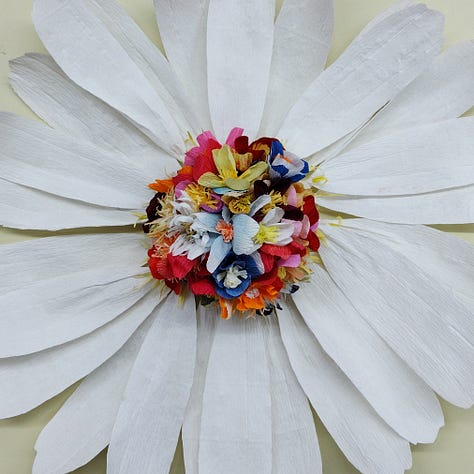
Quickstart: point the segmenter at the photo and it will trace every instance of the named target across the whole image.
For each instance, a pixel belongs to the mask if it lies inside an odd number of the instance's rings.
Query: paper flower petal
[[[244,128],[251,137],[256,136],[263,111],[269,75],[273,42],[275,0],[262,0],[256,3],[250,0],[210,0],[209,7],[207,35],[207,66],[210,113],[214,129],[219,140],[224,140],[231,129],[236,126]]]
[[[0,408],[0,419],[7,418],[27,412],[59,393],[94,370],[116,353],[150,314],[159,302],[156,292],[152,292],[138,303],[109,324],[86,336],[66,344],[31,355],[11,358],[0,359],[0,397],[2,401]]]
[[[10,61],[10,83],[17,94],[44,120],[53,127],[71,134],[100,148],[131,157],[136,161],[145,165],[153,175],[158,176],[174,170],[173,165],[175,159],[158,147],[130,121],[117,111],[77,85],[64,74],[50,56],[39,54],[30,54]]]
[[[152,44],[118,4],[110,0],[104,0],[99,3],[88,0],[81,2],[64,2],[60,0],[35,0],[32,16],[37,31],[44,44],[55,60],[68,76],[79,85],[121,112],[142,127],[153,140],[167,151],[178,153],[184,151],[178,124],[182,130],[192,130],[191,126],[180,117],[184,116],[174,100],[178,100],[181,104],[185,101],[177,79],[159,50]]]
[[[232,243],[234,252],[238,255],[250,255],[261,246],[253,241],[253,238],[259,230],[259,224],[252,218],[245,214],[238,214],[233,217],[234,235],[233,241]]]
[[[285,0],[282,5],[275,25],[274,42],[270,76],[264,112],[260,129],[260,136],[275,136],[283,121],[286,114],[311,83],[322,71],[325,66],[331,42],[333,30],[333,0]]]
[[[15,184],[0,178],[0,225],[18,229],[36,229],[53,231],[57,230],[86,227],[96,227],[119,226],[135,224],[137,220],[136,213],[142,213],[144,209],[129,210],[98,206],[79,201],[64,198],[38,190]]]
[[[217,319],[215,333],[209,355],[202,398],[198,464],[200,472],[224,472],[231,474],[271,472],[272,460],[271,448],[272,440],[270,381],[267,357],[265,353],[265,342],[261,324],[256,320],[248,320],[233,318],[229,320]]]
[[[471,312],[447,290],[404,256],[384,243],[384,238],[375,233],[342,227],[322,225],[321,228],[330,243],[329,247],[321,246],[320,254],[330,275],[359,312],[398,355],[430,386],[445,399],[458,406],[467,407],[474,403],[474,375],[472,368],[474,361],[474,347],[470,341],[474,340],[474,326]]]
[[[221,236],[218,236],[212,244],[208,258],[206,266],[207,270],[212,274],[218,267],[232,248],[232,242],[225,242]]]
[[[354,195],[372,196],[417,194],[474,184],[474,116],[401,130],[362,145],[320,166],[318,170],[327,179],[317,187],[327,192]]]
[[[329,209],[375,220],[403,224],[461,224],[474,222],[474,184],[462,187],[415,195],[370,197],[354,196],[326,196],[322,195],[318,197],[318,204]]]
[[[287,148],[303,158],[324,148],[363,124],[404,87],[420,74],[439,52],[442,44],[443,17],[440,13],[427,9],[425,5],[418,4],[396,13],[379,22],[368,31],[358,36],[343,54],[316,79],[290,110],[278,134],[281,138],[288,139]]]
[[[107,154],[92,145],[80,142],[33,120],[29,120],[7,113],[0,113],[0,146],[2,150],[2,164],[0,168],[0,177],[6,180],[69,198],[100,205],[130,209],[140,208],[150,197],[150,191],[143,184],[146,180],[146,174],[140,165],[123,156]]]
[[[123,473],[138,472],[145,474],[160,472],[168,472],[173,458],[192,384],[195,364],[196,342],[196,315],[194,298],[186,298],[182,306],[177,306],[174,297],[168,297],[156,311],[156,316],[139,352],[131,373],[113,430],[108,455],[108,469],[115,474]]]
[[[84,379],[73,393],[41,432],[35,444],[36,455],[33,467],[33,474],[46,474],[70,472],[86,464],[109,444],[112,431],[130,372],[144,338],[154,318],[149,317],[118,352]],[[64,436],[64,432],[68,432],[68,436]]]
[[[399,435],[413,443],[430,443],[434,441],[443,422],[443,415],[438,400],[430,388],[402,361],[361,316],[340,290],[325,270],[318,266],[313,266],[314,283],[302,286],[292,297],[306,324],[326,352],[336,363],[377,412]]]
[[[191,2],[184,0],[154,0],[160,35],[169,61],[171,66],[194,102],[199,120],[199,127],[205,130],[211,128],[208,97],[206,64],[207,60],[206,53],[206,35],[209,0],[202,0]]]
[[[357,137],[351,144],[351,148],[365,142],[378,138],[396,130],[459,117],[474,105],[474,92],[472,86],[474,82],[474,40],[454,45],[435,59],[428,69],[419,76],[396,96],[371,122]]]
[[[304,323],[300,315],[290,305],[278,313],[282,338],[294,371],[302,387],[318,415],[349,461],[361,472],[380,473],[402,473],[411,466],[411,455],[408,442],[395,433],[376,413],[356,388],[324,351]]]

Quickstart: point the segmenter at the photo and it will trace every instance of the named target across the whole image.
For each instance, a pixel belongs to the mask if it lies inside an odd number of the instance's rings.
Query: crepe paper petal
[[[364,34],[359,35],[342,55],[314,81],[289,112],[278,134],[280,138],[287,140],[287,148],[299,156],[304,158],[324,148],[352,131],[364,123],[376,112],[425,69],[440,50],[442,43],[443,16],[438,12],[427,9],[424,5],[418,4],[396,13],[381,21]]]
[[[344,226],[374,233],[384,237],[384,242],[394,250],[401,253],[428,274],[432,278],[462,297],[464,301],[474,303],[474,295],[472,289],[472,283],[474,279],[474,246],[452,235],[424,226],[402,226],[371,221],[363,219],[344,220]]]
[[[28,354],[50,348],[78,338],[93,331],[114,319],[130,308],[146,294],[150,288],[145,278],[135,276],[143,273],[143,269],[138,265],[121,266],[118,262],[116,267],[97,268],[64,275],[38,282],[0,296],[0,357],[10,357]]]
[[[119,226],[135,224],[137,220],[136,213],[142,213],[144,209],[132,210],[116,209],[109,207],[96,206],[79,201],[68,199],[6,181],[0,178],[0,226],[21,229],[46,230],[52,231],[64,229],[87,227],[104,227]]]
[[[183,136],[181,136],[178,126],[183,130],[191,130],[190,125],[180,123],[182,114],[172,98],[182,98],[178,80],[169,69],[169,65],[159,51],[120,7],[112,0],[91,0],[62,2],[62,0],[34,0],[32,16],[36,30],[42,41],[57,63],[74,82],[115,108],[141,127],[145,133],[166,151],[180,154],[184,151]],[[162,80],[166,80],[166,89],[163,85]]]
[[[104,363],[85,378],[56,414],[41,432],[35,444],[36,455],[33,467],[33,474],[60,474],[72,471],[86,464],[109,444],[113,427],[130,373],[132,367],[142,343],[154,318],[150,316],[137,330],[120,350]]]
[[[311,83],[322,71],[326,62],[332,38],[334,16],[332,0],[284,0],[275,25],[274,42],[270,76],[264,112],[259,135],[264,136],[274,136],[278,131],[284,119],[286,114]]]
[[[186,297],[182,305],[176,305],[175,297],[168,297],[156,311],[156,316],[139,352],[131,373],[113,430],[108,453],[108,469],[113,473],[122,473],[139,472],[143,474],[160,473],[168,473],[175,451],[191,389],[195,364],[196,346],[196,314],[194,297]]]
[[[352,195],[375,196],[417,194],[474,184],[474,116],[405,129],[364,144],[335,158],[328,163],[321,164],[318,170],[327,180],[316,186],[326,192]]]
[[[229,320],[216,320],[215,333],[210,350],[202,399],[198,464],[199,472],[238,474],[244,473],[257,474],[272,471],[272,445],[271,392],[268,363],[265,351],[265,341],[262,324],[260,320],[233,318]]]
[[[206,265],[207,270],[212,273],[216,270],[225,258],[228,253],[232,250],[232,242],[225,242],[221,236],[216,238],[212,244]]]
[[[238,255],[250,255],[262,245],[254,242],[253,238],[258,232],[260,228],[259,224],[252,218],[245,214],[238,214],[233,217],[234,234],[232,244],[234,252]]]
[[[380,235],[349,228],[322,225],[321,230],[325,234],[328,245],[320,247],[320,255],[330,275],[356,309],[388,344],[429,386],[450,403],[463,407],[470,407],[474,402],[474,373],[472,369],[474,362],[474,324],[471,312],[445,288],[400,253],[391,249]]]
[[[259,128],[264,106],[269,76],[273,41],[275,6],[275,0],[264,0],[257,2],[249,0],[210,0],[209,5],[207,33],[207,67],[209,104],[212,123],[218,139],[223,141],[230,130],[236,126],[244,128],[249,137],[254,138]]]
[[[430,67],[413,81],[392,100],[350,144],[351,148],[385,135],[395,130],[402,129],[428,123],[451,119],[458,117],[471,108],[474,103],[474,92],[472,86],[474,79],[474,42],[473,40],[454,45],[435,59]]]
[[[413,443],[430,443],[434,441],[443,422],[443,414],[437,398],[431,390],[392,350],[371,327],[351,304],[325,270],[314,264],[312,283],[300,287],[299,291],[293,294],[292,298],[308,327],[328,355],[340,368],[367,400],[374,409],[399,435]]]
[[[248,214],[249,216],[253,216],[265,206],[271,203],[272,201],[270,195],[266,194],[263,194],[253,201],[250,207],[250,210]]]
[[[62,391],[94,370],[116,353],[150,314],[160,301],[160,294],[153,291],[139,301],[127,311],[113,321],[94,332],[81,338],[66,344],[31,355],[10,358],[0,359],[0,397],[2,401],[0,408],[0,419],[16,416],[31,410]]]
[[[0,169],[0,177],[6,180],[72,199],[100,205],[130,209],[141,208],[146,201],[150,199],[150,190],[143,184],[147,182],[146,174],[140,165],[123,156],[107,154],[92,145],[79,142],[36,121],[26,119],[7,113],[0,113],[0,147],[2,151],[2,165]]]
[[[322,474],[322,468],[321,457],[313,418],[308,401],[292,369],[281,338],[280,332],[276,318],[270,317],[262,322],[266,338],[267,357],[269,361],[272,410],[272,472],[276,474],[285,474],[292,472],[303,474]]]
[[[206,67],[207,60],[206,53],[206,41],[207,19],[209,0],[199,0],[191,2],[184,0],[154,0],[157,21],[161,38],[168,59],[174,71],[188,92],[189,97],[194,101],[195,109],[200,120],[199,126],[203,129],[210,129],[211,125],[208,101],[207,74]]]
[[[189,401],[186,410],[182,431],[183,451],[186,474],[198,474],[199,440],[200,436],[202,411],[201,410],[206,376],[209,357],[215,333],[216,317],[215,309],[211,307],[198,306],[197,311],[197,341],[196,364],[194,374],[194,378]]]
[[[0,281],[0,295],[36,284],[41,281],[45,281],[95,268],[112,268],[131,266],[136,269],[138,263],[143,260],[143,237],[137,233],[117,233],[110,234],[96,234],[49,237],[0,246],[0,273],[3,277]]]
[[[370,197],[356,196],[325,195],[317,196],[318,205],[332,210],[380,221],[404,224],[461,224],[474,222],[474,184],[462,187],[415,195]]]
[[[64,74],[51,57],[40,54],[28,54],[10,62],[10,82],[15,92],[32,108],[34,112],[54,128],[62,130],[85,141],[91,142],[100,148],[133,157],[133,159],[148,165],[152,176],[159,176],[174,169],[170,166],[176,160],[158,147],[120,113],[74,83]]]
[[[362,473],[387,473],[400,474],[411,467],[411,455],[408,442],[396,434],[377,414],[344,374],[323,350],[317,341],[308,329],[297,310],[289,303],[284,310],[278,313],[282,338],[292,367],[303,389],[321,420],[348,460]]]

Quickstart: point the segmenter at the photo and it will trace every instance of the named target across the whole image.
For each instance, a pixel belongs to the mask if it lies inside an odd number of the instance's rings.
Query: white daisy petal
[[[72,342],[31,355],[11,358],[0,359],[0,398],[3,402],[0,406],[0,418],[7,418],[27,412],[59,393],[97,368],[117,352],[150,314],[160,301],[160,295],[156,292],[152,292],[115,320],[94,332]]]
[[[380,221],[405,224],[461,224],[474,222],[474,184],[462,187],[421,194],[398,196],[381,196],[373,197],[355,196],[321,195],[317,197],[317,204],[332,210]]]
[[[309,330],[292,303],[288,303],[285,310],[278,312],[282,338],[295,374],[318,415],[334,439],[348,459],[357,469],[366,474],[401,474],[411,466],[411,455],[408,442],[399,436],[377,415],[369,404],[332,360],[323,350]]]
[[[303,286],[293,295],[293,299],[307,325],[328,355],[333,359],[381,417],[401,436],[413,443],[429,443],[434,441],[439,429],[443,424],[443,415],[437,398],[428,386],[399,358],[362,317],[346,298],[325,270],[316,264],[313,268],[312,283]]]
[[[250,137],[254,138],[259,128],[263,111],[269,76],[273,41],[275,0],[263,0],[256,2],[249,0],[210,0],[209,6],[207,38],[208,80],[209,103],[212,122],[218,139],[224,139],[233,127],[242,127]]]
[[[137,233],[115,233],[109,234],[74,235],[43,238],[0,246],[0,273],[3,277],[0,281],[0,295],[8,292],[26,288],[35,284],[63,276],[68,277],[73,274],[94,268],[102,268],[127,267],[137,268],[137,264],[146,259],[146,251],[143,245],[143,236]]]
[[[196,344],[196,315],[194,298],[186,298],[182,306],[176,305],[175,297],[171,296],[156,310],[156,317],[144,341],[132,370],[113,430],[108,455],[108,468],[112,474],[137,472],[141,474],[160,473],[168,473],[175,451],[192,385],[195,362]]]
[[[380,13],[374,18],[362,29],[361,34],[368,32],[375,26],[393,14],[400,11],[404,10],[409,7],[415,5],[415,0],[397,0],[394,4],[390,6]]]
[[[68,199],[41,191],[12,183],[0,178],[0,225],[7,227],[19,229],[36,229],[53,231],[57,230],[86,227],[101,227],[131,225],[137,222],[136,213],[143,213],[143,208],[135,211],[98,206],[75,200]]]
[[[279,326],[275,318],[270,317],[262,322],[266,336],[266,346],[269,363],[272,406],[272,472],[276,474],[286,474],[292,472],[300,474],[315,474],[322,473],[322,464],[314,422],[308,401],[292,369],[285,349],[281,339]]]
[[[338,59],[315,80],[289,112],[279,133],[280,138],[288,141],[288,149],[302,157],[310,155],[324,148],[363,124],[379,109],[397,94],[427,67],[430,62],[440,50],[442,42],[443,16],[438,12],[430,10],[419,4],[393,14],[373,26],[370,30],[360,35]]]
[[[68,76],[78,84],[124,114],[140,126],[155,142],[166,150],[179,154],[183,151],[183,140],[173,116],[179,118],[180,114],[171,97],[181,97],[180,90],[175,86],[179,83],[169,70],[167,62],[136,25],[116,3],[110,0],[63,1],[59,0],[35,0],[32,15],[36,29],[42,41],[55,60]],[[160,79],[161,75],[166,78],[166,87],[175,87],[167,92]],[[185,126],[183,130],[190,129]]]
[[[161,38],[170,64],[194,101],[196,110],[200,120],[200,127],[205,130],[211,128],[208,99],[206,61],[206,43],[207,17],[209,4],[209,0],[199,0],[191,2],[184,0],[154,0],[157,19]]]
[[[88,462],[108,445],[114,424],[133,363],[154,318],[149,317],[140,327],[120,350],[108,360],[85,378],[56,414],[41,432],[35,444],[36,455],[33,467],[33,474],[61,474],[75,470]]]
[[[472,284],[474,280],[474,246],[445,232],[440,231],[424,226],[402,226],[371,221],[363,219],[344,220],[344,226],[363,230],[383,236],[385,244],[389,245],[392,249],[401,253],[433,278],[449,289],[458,294],[466,301],[474,302],[474,295],[472,291]]]
[[[166,168],[172,165],[174,159],[157,146],[120,113],[74,83],[64,74],[51,57],[40,54],[29,54],[10,62],[10,83],[15,91],[39,116],[53,127],[90,142],[101,148],[128,156],[133,160],[147,164],[153,177],[163,175]]]
[[[272,430],[270,384],[263,329],[258,320],[235,318],[224,320],[219,318],[216,322],[216,327],[208,362],[202,399],[199,448],[199,472],[237,474],[259,474],[272,471]]]
[[[275,25],[274,42],[270,76],[264,113],[260,130],[260,136],[274,136],[283,122],[286,114],[299,97],[324,68],[331,42],[333,27],[333,0],[284,0]]]
[[[194,377],[191,393],[186,410],[182,431],[183,451],[186,474],[198,474],[199,443],[201,424],[201,415],[202,401],[210,352],[215,332],[215,325],[218,320],[214,306],[198,306],[197,311],[197,339],[196,362]]]
[[[150,180],[141,166],[123,156],[107,154],[95,147],[86,143],[81,143],[36,121],[26,119],[7,113],[0,113],[0,146],[2,150],[0,175],[3,179],[47,192],[69,198],[100,205],[130,209],[141,208],[150,197],[150,191],[146,185]]]
[[[474,40],[455,45],[436,58],[430,67],[411,83],[384,108],[358,136],[351,144],[351,148],[384,135],[391,131],[458,117],[468,110],[474,103],[474,91],[472,85],[474,81]]]
[[[444,398],[455,405],[467,407],[474,403],[474,323],[471,312],[446,289],[403,255],[384,243],[384,237],[374,233],[360,231],[352,228],[322,225],[321,229],[327,238],[327,246],[321,246],[320,254],[332,278],[359,312],[401,358],[405,360],[423,380]]]
[[[328,180],[317,186],[326,192],[353,195],[376,196],[418,194],[449,188],[454,188],[474,183],[474,116],[405,129],[364,144],[321,165],[317,170]]]
[[[63,275],[33,284],[0,296],[0,357],[10,357],[33,353],[76,339],[97,329],[129,309],[151,289],[144,278],[137,278],[136,274],[143,273],[143,268],[117,264],[117,267],[97,268]]]

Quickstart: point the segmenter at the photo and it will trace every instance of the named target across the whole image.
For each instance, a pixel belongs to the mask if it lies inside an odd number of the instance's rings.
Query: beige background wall
[[[474,473],[474,410],[461,410],[444,403],[447,426],[442,429],[436,444],[414,447],[412,474],[465,474]],[[8,61],[29,51],[45,52],[36,34],[30,19],[31,0],[0,0],[0,110],[6,110],[33,118],[32,112],[12,93],[7,81]],[[71,392],[71,389],[26,415],[0,422],[0,474],[30,474],[34,455],[33,447],[36,436]],[[372,17],[394,2],[391,0],[335,0],[336,17],[334,42],[329,61],[334,60]],[[446,17],[446,46],[474,37],[474,0],[426,0],[427,5],[442,11]],[[318,420],[316,420],[326,474],[348,474],[357,472],[345,459]],[[155,23],[151,0],[122,0],[120,1],[145,31],[157,44],[161,44]],[[46,235],[40,233],[22,232],[0,229],[0,244]],[[76,472],[84,474],[100,474],[105,472],[105,452],[88,465]],[[458,236],[474,243],[474,225],[466,226],[442,226],[444,230],[456,232]],[[172,470],[173,474],[184,473],[180,451],[178,451]]]

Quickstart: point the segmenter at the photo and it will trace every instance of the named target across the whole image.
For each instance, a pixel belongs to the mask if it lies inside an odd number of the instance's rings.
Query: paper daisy
[[[310,403],[350,462],[363,473],[402,473],[411,466],[410,443],[432,443],[444,421],[436,394],[458,406],[469,407],[474,402],[474,253],[471,245],[421,224],[474,222],[474,118],[457,118],[474,104],[474,43],[462,43],[441,54],[443,15],[405,0],[373,20],[332,65],[323,71],[332,33],[332,6],[330,0],[285,0],[276,20],[274,0],[155,0],[166,59],[113,0],[34,0],[33,21],[51,57],[32,53],[11,62],[11,84],[19,96],[49,125],[4,113],[0,115],[0,224],[13,228],[50,230],[136,225],[134,231],[56,236],[0,247],[0,417],[5,418],[27,412],[83,378],[78,387],[39,436],[34,474],[61,474],[82,466],[108,445],[108,472],[128,474],[167,473],[181,432],[187,473],[314,473],[323,472]],[[357,218],[320,219],[320,207]]]

